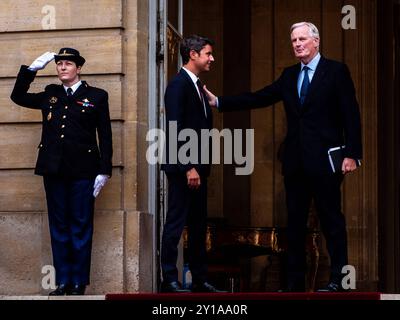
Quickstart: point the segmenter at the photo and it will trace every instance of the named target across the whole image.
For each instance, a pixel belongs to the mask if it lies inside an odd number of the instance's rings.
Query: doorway
[[[179,42],[182,38],[182,19],[183,0],[160,0],[149,2],[149,56],[155,58],[149,60],[149,129],[157,128],[165,131],[166,126],[164,113],[164,93],[169,80],[177,73],[181,65],[181,61],[179,53]],[[151,212],[155,212],[153,242],[153,292],[157,292],[161,281],[161,269],[160,265],[161,247],[161,238],[166,217],[167,209],[167,180],[164,174],[160,169],[160,164],[151,166],[149,178],[149,205]]]
[[[381,1],[357,2],[357,21],[364,27],[346,31],[341,27],[343,0],[310,1],[305,0],[293,1],[269,0],[215,0],[205,4],[203,0],[159,0],[163,18],[159,20],[160,43],[162,50],[158,51],[163,58],[159,63],[158,104],[159,128],[163,126],[163,102],[162,95],[169,77],[179,68],[179,54],[173,44],[181,35],[199,34],[214,40],[214,53],[215,61],[210,72],[201,77],[202,82],[217,95],[229,94],[259,89],[277,79],[285,67],[296,63],[292,53],[289,38],[289,30],[292,23],[305,20],[314,22],[320,29],[322,40],[322,53],[332,59],[345,62],[351,71],[362,110],[364,128],[371,128],[364,132],[366,154],[365,167],[347,179],[343,189],[343,208],[347,218],[349,234],[349,252],[351,263],[360,271],[357,275],[361,290],[375,290],[377,280],[377,228],[378,210],[376,198],[378,186],[376,175],[372,171],[378,164],[374,155],[386,147],[379,142],[379,148],[375,143],[378,132],[375,114],[377,110],[376,99],[385,95],[373,86],[367,86],[368,79],[377,79],[375,69],[370,66],[376,60],[377,50],[373,49],[371,35],[376,29],[376,9]],[[208,214],[211,219],[234,226],[249,227],[286,227],[286,215],[285,195],[278,152],[286,133],[286,118],[283,106],[279,103],[268,108],[230,114],[213,111],[214,127],[220,130],[224,128],[255,128],[254,172],[250,176],[244,177],[233,176],[231,168],[221,164],[213,165],[208,184]],[[390,192],[383,188],[379,191],[384,197],[380,199],[380,206],[387,210],[395,204],[399,207],[398,185],[399,179],[392,181],[393,169],[399,175],[396,165],[399,155],[378,174],[397,186]],[[161,234],[166,205],[165,181],[161,175],[158,183],[160,199],[158,230],[157,235]],[[326,251],[322,251],[316,286],[323,286],[328,279],[329,263]],[[248,270],[250,285],[262,282],[256,271],[265,261],[252,263]],[[399,225],[396,210],[381,222],[381,232],[385,232],[387,226]],[[384,127],[398,138],[390,143],[393,157],[399,142],[398,123]],[[383,243],[394,245],[393,231]],[[273,290],[276,284],[269,279],[268,286],[265,290]],[[383,114],[389,120],[398,114]],[[387,38],[383,44],[394,40]],[[393,249],[386,254],[393,256]],[[171,41],[168,45],[168,32]],[[173,50],[168,53],[168,46]],[[396,256],[400,256],[398,248]]]
[[[378,9],[378,41],[380,50],[378,57],[378,83],[379,137],[379,225],[379,256],[379,289],[383,292],[396,293],[400,292],[400,166],[400,153],[399,149],[400,139],[400,55],[400,2],[396,0],[380,1]]]

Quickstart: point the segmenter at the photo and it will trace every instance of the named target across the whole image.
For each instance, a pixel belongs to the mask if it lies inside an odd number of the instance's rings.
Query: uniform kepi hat
[[[55,55],[55,60],[56,64],[59,60],[65,60],[74,61],[78,67],[83,65],[85,63],[85,59],[81,56],[78,50],[71,48],[61,48],[58,55]]]

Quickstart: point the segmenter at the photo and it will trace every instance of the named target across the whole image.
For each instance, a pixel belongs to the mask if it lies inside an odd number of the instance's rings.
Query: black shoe
[[[303,292],[305,292],[305,287],[304,283],[300,282],[289,282],[287,286],[278,290],[277,292],[282,293]]]
[[[288,293],[301,292],[305,292],[305,288],[301,287],[288,287],[286,288],[280,289],[276,292],[281,293]]]
[[[60,284],[55,290],[50,292],[49,295],[50,296],[62,296],[70,293],[70,286],[66,284]]]
[[[279,293],[287,293],[300,292],[304,292],[304,290],[297,290],[293,288],[283,288],[276,291]]]
[[[190,291],[191,290],[183,289],[181,286],[179,282],[175,281],[167,283],[163,282],[161,285],[161,292],[166,293],[189,293]]]
[[[325,293],[334,292],[350,292],[350,289],[343,289],[343,287],[339,284],[334,282],[330,282],[327,286],[321,289],[318,289],[317,292],[327,292]]]
[[[196,292],[211,293],[227,293],[228,291],[219,290],[217,289],[212,285],[207,282],[203,282],[205,283],[196,284],[195,282],[192,286],[192,292]]]
[[[76,284],[74,285],[73,285],[71,289],[69,294],[72,295],[84,295],[85,293],[86,285]]]

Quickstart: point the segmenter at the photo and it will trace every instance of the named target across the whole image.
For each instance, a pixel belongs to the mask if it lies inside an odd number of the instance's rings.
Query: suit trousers
[[[348,264],[347,249],[347,240],[345,218],[341,210],[341,191],[340,187],[343,180],[342,173],[321,175],[310,174],[303,171],[291,175],[285,176],[284,180],[286,192],[286,201],[288,213],[288,271],[288,286],[294,289],[305,289],[306,257],[305,247],[307,231],[307,225],[310,209],[311,201],[313,198],[318,215],[322,232],[326,240],[327,248],[330,258],[331,281],[340,283],[342,276],[341,271],[343,266]]]
[[[89,285],[93,226],[94,203],[93,190],[94,179],[72,179],[54,176],[44,176],[44,185],[46,193],[53,259],[54,266],[56,271],[56,283]]]
[[[185,258],[189,264],[193,283],[201,283],[206,281],[207,271],[206,237],[207,225],[207,177],[201,177],[201,183],[199,189],[190,189],[187,184],[187,179],[185,173],[167,173],[168,183],[168,209],[162,237],[161,261],[163,281],[169,283],[169,282],[178,281],[178,272],[176,264],[177,263],[178,251],[177,247],[181,237],[185,224],[188,226],[188,243],[187,254]]]

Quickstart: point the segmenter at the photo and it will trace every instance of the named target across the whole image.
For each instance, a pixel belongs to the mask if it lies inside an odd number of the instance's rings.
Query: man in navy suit
[[[359,109],[355,94],[355,89],[348,69],[345,64],[324,58],[319,52],[320,37],[316,26],[308,22],[295,23],[291,28],[291,41],[295,56],[301,62],[283,70],[281,76],[273,83],[256,92],[242,94],[237,96],[216,97],[205,88],[210,106],[218,106],[219,111],[228,111],[264,107],[283,101],[287,120],[287,130],[283,151],[283,169],[288,217],[288,291],[304,291],[306,266],[305,243],[307,223],[311,201],[313,198],[319,217],[322,231],[326,239],[331,265],[330,282],[322,291],[335,292],[345,290],[342,286],[342,267],[348,264],[346,227],[344,215],[341,211],[341,192],[340,187],[345,174],[356,170],[356,163],[362,156],[361,127]],[[333,173],[328,156],[328,149],[345,145],[342,172]]]
[[[178,280],[177,259],[177,248],[185,223],[188,228],[188,254],[187,258],[192,276],[192,292],[220,292],[207,281],[206,246],[207,212],[207,181],[210,171],[209,161],[202,161],[202,152],[208,148],[210,152],[209,141],[200,141],[202,129],[210,130],[212,126],[212,113],[200,82],[199,75],[204,72],[208,72],[213,61],[212,48],[213,42],[209,39],[194,35],[182,40],[180,47],[180,51],[183,63],[182,69],[168,84],[165,94],[165,101],[167,132],[167,156],[166,161],[161,168],[166,174],[168,179],[168,209],[162,237],[161,261],[163,281],[161,287],[161,292],[172,292],[176,293],[189,291],[182,288]],[[179,149],[189,141],[178,141],[178,136],[184,129],[189,129],[196,134],[199,142],[196,148],[198,152],[187,161],[179,158]],[[172,133],[168,128],[176,128],[178,132]]]
[[[93,227],[94,199],[111,176],[112,164],[112,135],[107,92],[80,80],[81,68],[86,61],[75,48],[61,48],[58,54],[47,52],[40,56],[29,66],[21,66],[11,97],[14,102],[23,107],[41,110],[43,119],[41,140],[38,146],[38,156],[35,173],[43,177],[46,196],[54,266],[56,271],[56,282],[58,286],[50,295],[83,295],[86,287],[89,283]],[[35,78],[37,71],[43,69],[54,58],[58,77],[62,84],[50,84],[41,93],[28,93],[30,85]]]

